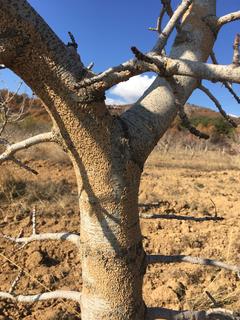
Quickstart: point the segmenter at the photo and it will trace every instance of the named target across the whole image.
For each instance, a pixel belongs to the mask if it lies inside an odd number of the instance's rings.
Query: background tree
[[[142,283],[147,263],[153,263],[161,260],[161,256],[146,257],[142,244],[138,210],[138,192],[141,175],[145,161],[178,112],[191,132],[203,138],[208,137],[197,131],[189,122],[183,108],[185,103],[191,94],[199,85],[201,80],[222,81],[231,89],[229,82],[240,83],[239,54],[239,36],[235,39],[233,63],[228,66],[204,63],[212,52],[212,48],[218,33],[224,24],[240,18],[240,11],[220,18],[216,18],[216,0],[184,0],[174,12],[170,5],[170,1],[162,0],[163,8],[156,30],[159,34],[157,43],[146,55],[133,46],[134,59],[96,75],[90,68],[84,66],[77,51],[77,43],[70,32],[71,42],[65,46],[43,20],[25,0],[0,0],[0,66],[9,68],[22,78],[42,100],[53,122],[53,127],[51,132],[35,136],[15,144],[2,140],[5,150],[0,157],[0,163],[6,160],[13,161],[28,170],[37,173],[14,156],[16,152],[36,144],[46,142],[57,142],[67,153],[72,160],[78,185],[79,204],[81,221],[80,236],[68,233],[36,235],[33,219],[33,235],[29,238],[8,239],[24,243],[35,240],[54,239],[63,239],[75,242],[81,253],[83,288],[81,293],[56,291],[35,296],[15,296],[10,293],[1,293],[2,297],[23,301],[31,301],[53,297],[63,297],[79,301],[81,306],[81,316],[83,320],[100,319],[124,320],[131,319],[190,318],[194,313],[175,312],[157,308],[147,309],[142,298]],[[105,104],[105,91],[120,82],[147,71],[152,71],[158,74],[156,80],[133,106],[119,117],[111,116]],[[206,312],[196,312],[195,316],[204,319],[213,317],[215,312],[230,318],[236,317],[223,309]],[[176,26],[177,34],[169,57],[165,56],[164,48],[169,36]],[[161,32],[161,18],[166,11],[171,18],[165,28]],[[184,258],[190,262],[212,264],[207,261]],[[229,266],[233,270],[238,272],[238,268]]]

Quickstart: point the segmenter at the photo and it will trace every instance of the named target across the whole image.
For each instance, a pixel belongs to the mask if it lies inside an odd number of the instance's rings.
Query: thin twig
[[[162,263],[178,263],[182,262],[194,264],[198,264],[206,266],[211,266],[228,270],[238,273],[240,272],[240,267],[235,265],[231,265],[224,263],[223,262],[211,259],[194,257],[185,255],[174,255],[170,256],[162,255],[149,255],[148,258],[148,262],[149,264]]]
[[[231,124],[232,127],[236,128],[238,126],[236,122],[228,115],[227,114],[222,107],[220,103],[217,99],[210,91],[210,90],[201,84],[199,85],[199,89],[203,92],[212,100],[222,116],[226,119],[229,124]]]
[[[14,154],[18,151],[29,148],[30,147],[34,145],[46,142],[55,142],[55,133],[53,132],[49,132],[45,133],[42,133],[19,142],[7,146],[6,150],[0,155],[0,164],[5,161],[8,160],[13,160],[12,158]]]
[[[69,232],[60,232],[58,233],[48,233],[32,234],[31,236],[27,237],[22,237],[18,238],[12,237],[6,235],[0,234],[0,237],[4,238],[10,241],[17,243],[29,243],[35,241],[55,241],[64,240],[69,241],[76,245],[78,248],[80,245],[80,236],[77,234]]]
[[[159,72],[160,70],[160,63],[159,66],[157,65],[159,61],[153,58],[155,57],[151,56],[150,56],[141,52],[139,49],[134,46],[130,48],[132,49],[131,50],[135,56],[138,60],[143,61],[147,63],[154,64],[159,68]]]
[[[159,36],[159,38],[156,44],[151,51],[157,53],[161,53],[162,50],[165,46],[169,37],[174,29],[179,20],[182,16],[187,10],[192,3],[193,0],[183,0],[181,4],[179,6],[175,11],[164,29],[163,30]]]
[[[32,235],[36,235],[36,208],[34,207],[32,211]]]
[[[155,31],[159,33],[160,34],[161,34],[162,28],[162,22],[164,15],[166,11],[166,8],[165,10],[164,5],[161,9],[159,16],[157,20],[157,24],[155,28],[149,27],[151,28],[147,28],[151,31]]]
[[[19,283],[21,277],[23,274],[23,270],[20,270],[17,276],[13,282],[10,288],[8,293],[11,294],[12,294],[18,284],[18,281]]]
[[[92,69],[94,66],[94,62],[91,62],[87,67],[88,70],[92,70]]]
[[[211,301],[213,305],[214,309],[215,308],[221,307],[221,303],[217,302],[214,297],[213,297],[209,291],[205,291],[206,294]]]
[[[46,294],[49,299],[51,295],[53,299],[54,298],[56,297],[52,296],[53,291],[52,291],[44,284],[36,278],[31,275],[29,271],[23,268],[16,263],[10,258],[0,252],[0,256],[17,268],[18,270],[22,270],[24,273],[26,275],[32,280],[37,283],[43,288],[47,291],[44,295]],[[68,296],[67,298],[64,290],[58,290],[56,291],[55,291],[57,298],[60,298],[65,306],[65,307],[69,308],[70,306],[66,304],[66,302],[62,299],[68,299]],[[74,296],[70,299],[73,300],[80,302],[81,294],[82,293],[78,292],[72,291],[66,291],[67,295],[70,292],[70,296],[72,296],[72,292],[75,297],[79,300],[74,299]],[[13,299],[19,296],[9,296],[9,294],[5,292],[1,292],[1,297],[5,299],[7,298],[15,300]],[[73,313],[80,317],[80,315],[75,309],[71,308]],[[33,296],[37,299],[34,301],[38,301],[40,297],[39,296],[40,295],[35,295]],[[22,301],[23,302],[33,302],[31,297],[29,301]],[[66,297],[61,297],[61,292],[63,292],[65,296]],[[27,296],[22,296],[20,295],[20,297],[26,297],[27,300]],[[44,297],[42,296],[41,296],[42,299]],[[22,299],[25,300],[25,298]]]
[[[11,156],[6,160],[10,160],[12,161],[16,164],[21,168],[22,168],[35,175],[38,175],[39,174],[38,171],[37,171],[26,164],[24,163],[20,160],[12,156]],[[1,160],[0,158],[0,162],[1,164]]]
[[[171,5],[171,1],[169,0],[161,0],[162,3],[165,8],[165,9],[167,13],[170,18],[172,17],[174,12],[173,11]],[[178,20],[175,26],[178,33],[179,32],[181,31],[180,21]]]
[[[212,203],[214,207],[215,213],[215,218],[219,217],[218,216],[217,212],[217,208],[215,203],[210,197],[210,200]]]
[[[75,38],[71,32],[69,30],[68,34],[71,40],[71,42],[67,42],[69,43],[66,45],[74,47],[75,50],[77,50],[78,46],[77,41],[76,43]]]
[[[199,222],[212,221],[221,221],[225,219],[223,217],[215,216],[209,216],[199,217],[187,216],[172,214],[167,214],[143,213],[139,213],[139,217],[143,219],[159,219],[170,220],[189,221]]]
[[[21,80],[15,92],[12,95],[8,90],[7,97],[4,98],[1,94],[0,110],[2,114],[3,122],[0,129],[0,136],[1,136],[6,127],[8,123],[12,123],[17,121],[18,119],[18,115],[14,120],[14,117],[10,114],[10,110],[9,106],[10,102],[14,99],[20,90],[22,86],[23,82]],[[21,114],[23,113],[24,105],[25,104],[23,104],[19,111],[20,115]]]
[[[183,125],[189,130],[189,132],[198,137],[201,139],[205,139],[205,140],[209,139],[209,135],[206,134],[200,131],[192,125],[186,113],[185,112],[184,107],[181,103],[177,103],[176,101],[176,103],[178,107],[178,113]]]

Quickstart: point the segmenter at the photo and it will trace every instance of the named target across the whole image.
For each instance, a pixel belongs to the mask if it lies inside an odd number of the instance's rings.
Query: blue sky
[[[156,33],[148,31],[148,27],[155,26],[157,17],[160,9],[160,0],[123,0],[119,1],[109,0],[36,0],[29,0],[31,4],[65,43],[69,41],[67,32],[71,30],[79,44],[79,52],[83,61],[87,66],[92,60],[95,64],[94,71],[99,72],[132,58],[130,47],[134,45],[143,51],[148,51],[154,44],[156,40]],[[109,101],[125,103],[133,102],[151,82],[154,77],[150,74],[146,74],[119,85],[108,92],[108,97]],[[215,52],[221,64],[229,64],[232,60],[232,47],[234,38],[237,32],[240,32],[240,21],[225,26],[220,33],[217,41],[215,45]],[[232,114],[240,115],[240,107],[226,90],[219,84],[205,83],[219,99],[226,110]],[[239,0],[217,0],[217,11],[218,16],[240,9]],[[4,70],[0,72],[0,87],[7,87],[11,90],[15,90],[20,80],[8,70]],[[189,102],[208,107],[214,107],[211,101],[202,93],[196,90],[190,98]],[[24,84],[21,91],[30,92]],[[240,85],[235,85],[235,90],[240,93]],[[179,0],[172,0],[173,5],[177,5]],[[170,39],[168,48],[170,47],[172,38]]]

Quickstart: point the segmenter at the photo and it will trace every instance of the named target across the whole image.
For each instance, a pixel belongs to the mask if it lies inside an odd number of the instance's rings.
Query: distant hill
[[[234,128],[217,112],[208,108],[191,104],[186,104],[185,110],[191,122],[197,129],[206,133],[211,136],[208,143],[214,146],[223,146],[231,150],[233,144],[239,143],[240,138],[240,118],[233,116],[231,117],[239,126],[238,128]],[[18,94],[10,93],[6,90],[0,90],[0,99],[3,100],[7,99],[11,112],[18,112],[24,105],[23,121],[18,125],[26,131],[36,132],[36,130],[43,131],[49,126],[50,128],[50,118],[44,108],[40,99],[36,98],[31,98],[25,94]],[[189,145],[199,144],[199,139],[195,137],[181,124],[181,120],[177,117],[161,140],[161,144],[168,143],[176,144],[178,143],[184,146]],[[109,105],[108,108],[111,114],[119,115],[131,107],[129,103],[128,105]]]

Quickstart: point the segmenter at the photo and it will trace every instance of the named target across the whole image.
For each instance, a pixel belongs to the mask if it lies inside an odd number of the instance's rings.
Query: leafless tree
[[[15,157],[16,152],[40,143],[51,142],[57,143],[67,152],[73,163],[77,181],[81,222],[80,235],[64,233],[38,235],[34,230],[30,238],[9,238],[9,240],[24,243],[31,241],[51,239],[59,240],[64,239],[75,243],[81,254],[83,287],[81,293],[56,291],[42,293],[36,296],[16,296],[11,292],[1,292],[1,297],[25,302],[57,297],[80,301],[82,320],[95,320],[190,319],[238,319],[234,313],[221,309],[205,311],[185,312],[146,307],[142,297],[142,285],[147,263],[163,262],[163,257],[147,257],[143,249],[138,210],[138,192],[141,174],[146,159],[178,113],[187,124],[190,131],[205,139],[207,136],[197,131],[189,122],[184,111],[183,106],[194,90],[198,88],[201,80],[220,81],[231,87],[228,83],[240,83],[239,50],[239,36],[235,39],[233,61],[230,65],[206,64],[217,36],[223,25],[240,18],[240,11],[216,18],[216,0],[183,0],[175,11],[171,7],[170,1],[162,0],[163,8],[156,28],[151,28],[158,32],[158,39],[153,48],[146,53],[142,53],[138,48],[132,47],[135,58],[97,74],[92,71],[92,65],[85,68],[77,51],[77,43],[70,32],[71,42],[65,45],[25,0],[0,0],[0,65],[12,70],[26,82],[43,102],[53,122],[53,130],[44,134],[40,134],[15,144],[5,143],[5,150],[0,157],[0,163],[10,159],[27,169],[35,172]],[[105,93],[107,89],[134,76],[151,70],[158,75],[154,82],[134,105],[119,117],[111,116],[105,104]],[[197,259],[186,257],[175,257],[172,262],[188,262],[215,265],[209,260]],[[177,28],[177,34],[169,56],[165,54],[164,48],[173,29]],[[162,17],[165,12],[171,17],[162,31],[161,23]],[[231,267],[233,271],[239,271],[238,267]]]

